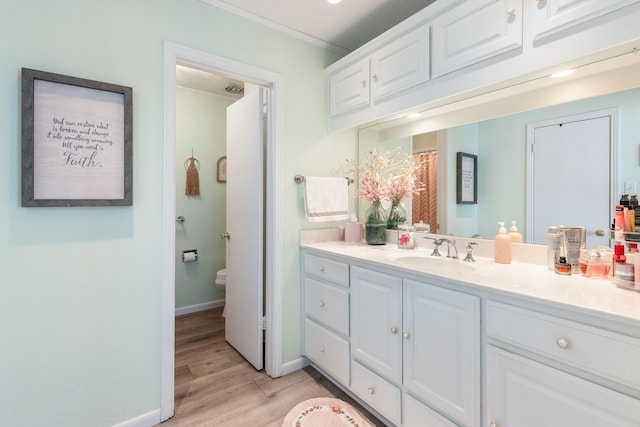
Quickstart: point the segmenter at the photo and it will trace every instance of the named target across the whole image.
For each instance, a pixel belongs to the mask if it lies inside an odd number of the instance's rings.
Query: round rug
[[[373,427],[373,425],[362,416],[357,410],[347,403],[339,399],[333,398],[315,398],[301,402],[289,411],[281,427]]]

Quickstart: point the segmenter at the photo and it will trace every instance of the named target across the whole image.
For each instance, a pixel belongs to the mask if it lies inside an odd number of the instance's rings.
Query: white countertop
[[[569,305],[571,309],[624,321],[640,324],[640,292],[618,288],[606,279],[598,279],[586,278],[580,275],[562,276],[548,269],[545,265],[516,262],[509,264],[497,264],[492,259],[475,257],[478,262],[472,263],[430,256],[431,250],[426,248],[419,248],[411,250],[399,249],[393,244],[373,246],[362,243],[347,243],[343,241],[331,241],[315,243],[302,243],[301,247],[341,256],[351,260],[378,264],[402,272],[419,273],[438,278],[460,282],[468,286],[519,296],[524,296],[555,305]],[[446,248],[440,251],[446,256]]]

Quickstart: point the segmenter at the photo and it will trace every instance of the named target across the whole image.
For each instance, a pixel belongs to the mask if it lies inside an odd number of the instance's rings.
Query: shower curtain
[[[438,155],[437,151],[427,151],[429,152],[415,153],[413,157],[414,164],[419,164],[420,166],[417,172],[417,181],[422,184],[424,190],[414,195],[412,199],[412,219],[415,224],[421,220],[425,223],[430,225],[431,232],[435,234],[438,230],[437,217],[437,159]]]

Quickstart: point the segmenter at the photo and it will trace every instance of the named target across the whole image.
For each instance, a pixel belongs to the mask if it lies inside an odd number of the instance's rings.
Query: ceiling
[[[201,1],[263,24],[309,42],[329,48],[344,54],[356,49],[435,1],[436,0],[343,0],[337,4],[330,4],[325,0],[203,0]],[[233,99],[242,97],[242,92],[230,93],[228,87],[243,87],[243,82],[186,67],[177,66],[177,86],[198,90]]]

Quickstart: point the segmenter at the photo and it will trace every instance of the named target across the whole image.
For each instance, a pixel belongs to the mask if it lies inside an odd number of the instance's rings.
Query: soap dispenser
[[[500,227],[498,233],[494,239],[494,259],[496,263],[507,264],[511,264],[512,252],[512,242],[511,238],[507,233],[506,229],[504,226],[505,222],[497,222]]]
[[[520,243],[524,240],[522,236],[518,231],[515,220],[512,220],[511,223],[512,225],[510,229],[509,235],[512,241],[513,242]]]

